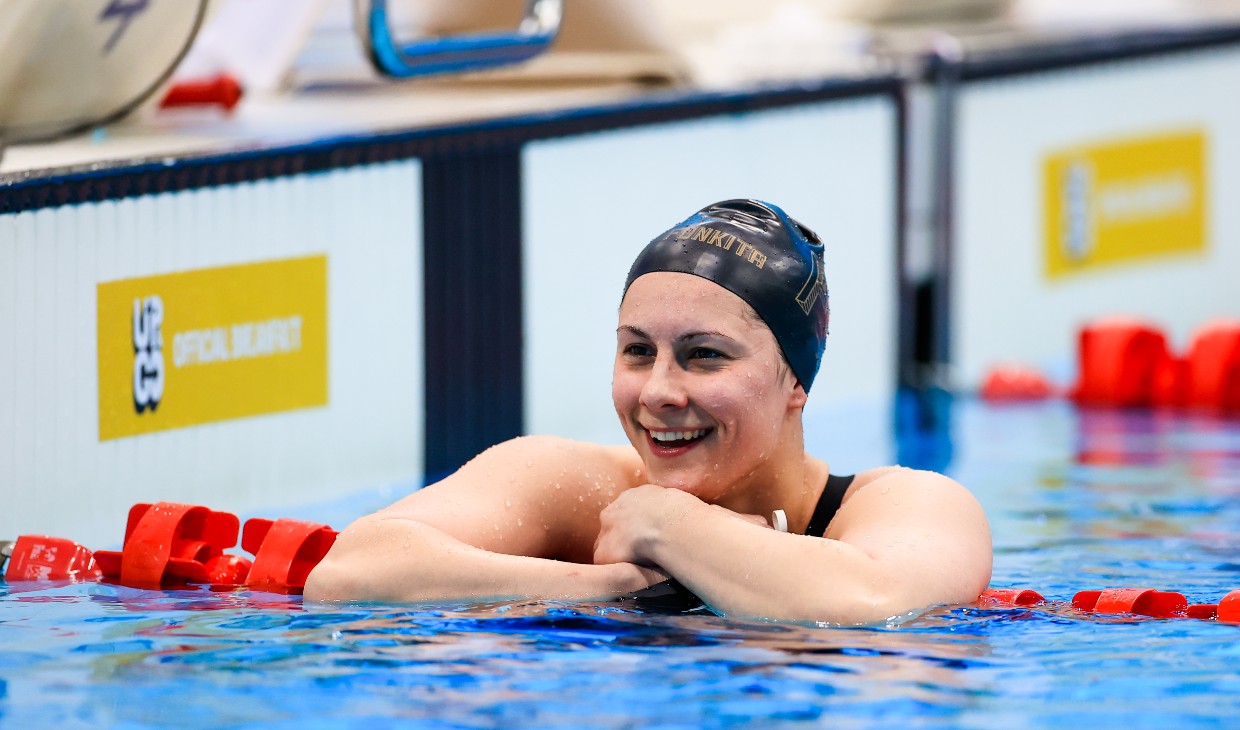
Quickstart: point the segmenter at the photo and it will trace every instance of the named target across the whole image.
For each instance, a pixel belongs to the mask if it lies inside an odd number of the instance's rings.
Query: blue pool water
[[[942,608],[888,627],[845,629],[720,618],[701,609],[676,612],[651,602],[580,603],[530,602],[437,606],[302,607],[300,599],[261,593],[153,592],[104,585],[46,586],[0,584],[0,727],[279,728],[419,726],[426,727],[846,727],[1240,727],[1240,626],[1181,619],[1089,618],[1060,605],[1045,609]],[[1143,413],[1079,412],[1061,403],[1006,407],[964,402],[955,404],[950,432],[905,439],[898,446],[905,459],[941,462],[980,497],[992,521],[996,550],[993,586],[1027,586],[1062,602],[1080,589],[1140,585],[1184,592],[1195,602],[1213,602],[1240,585],[1240,421]],[[809,432],[854,455],[895,445],[846,443],[848,428],[823,427]],[[350,518],[337,507],[316,517],[340,526]]]

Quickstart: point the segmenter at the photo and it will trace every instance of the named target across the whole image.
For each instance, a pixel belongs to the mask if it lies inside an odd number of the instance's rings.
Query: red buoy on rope
[[[1090,324],[1080,329],[1078,354],[1079,380],[1072,393],[1074,399],[1080,404],[1124,407],[1147,406],[1153,402],[1153,389],[1156,372],[1170,356],[1166,335],[1157,327],[1138,320],[1125,318],[1108,318]]]
[[[1221,320],[1206,324],[1195,335],[1186,361],[1189,374],[1186,398],[1187,404],[1194,407],[1240,414],[1240,320]]]
[[[7,582],[28,581],[98,581],[102,575],[92,552],[83,546],[68,539],[39,535],[21,535],[13,543],[4,575]]]
[[[1026,589],[988,589],[981,594],[978,601],[980,605],[1020,606],[1025,607],[1038,605],[1045,602],[1045,598],[1038,592]]]
[[[1216,618],[1220,621],[1240,623],[1240,590],[1234,590],[1227,594],[1220,602],[1217,607],[1216,614]]]
[[[1083,591],[1076,593],[1072,600],[1072,606],[1080,610],[1104,614],[1132,614],[1158,618],[1185,616],[1188,605],[1187,599],[1182,594],[1175,592],[1165,592],[1147,588],[1111,588],[1111,589]]]
[[[1051,397],[1054,393],[1053,388],[1047,379],[1040,373],[1032,368],[1016,365],[1003,365],[992,368],[985,377],[980,392],[983,399],[993,402],[1003,402],[1041,400]]]
[[[293,519],[270,520],[255,518],[246,521],[242,537],[242,547],[256,556],[245,583],[249,587],[300,593],[311,570],[320,562],[334,543],[338,533],[326,525]]]
[[[130,587],[157,588],[164,584],[209,583],[211,579],[207,564],[221,555],[225,549],[236,545],[240,526],[238,518],[230,513],[213,511],[206,507],[166,502],[154,504],[136,504],[130,509],[122,551],[97,551],[96,558],[105,577]]]

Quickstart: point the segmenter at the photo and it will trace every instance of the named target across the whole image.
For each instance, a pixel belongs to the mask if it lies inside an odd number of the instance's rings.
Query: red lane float
[[[1187,363],[1189,373],[1186,397],[1187,404],[1192,407],[1212,409],[1235,413],[1240,411],[1240,321],[1230,320],[1207,323],[1197,333],[1190,347]]]
[[[1080,591],[1073,595],[1070,606],[1079,611],[1105,615],[1134,615],[1155,618],[1188,618],[1240,623],[1240,590],[1231,591],[1217,604],[1189,604],[1184,594],[1147,588],[1112,588],[1108,589]],[[1039,592],[1016,588],[992,589],[985,590],[978,598],[979,607],[1029,607],[1050,605]]]
[[[1078,379],[1067,395],[1081,406],[1191,408],[1240,415],[1240,320],[1232,319],[1211,321],[1197,330],[1185,357],[1178,357],[1171,351],[1168,336],[1155,325],[1135,318],[1109,317],[1089,323],[1078,330]],[[1050,397],[1054,388],[1035,370],[1022,366],[999,366],[988,372],[980,391],[983,398],[993,401],[1023,400]]]
[[[1124,318],[1107,318],[1087,325],[1080,330],[1078,338],[1079,379],[1072,392],[1073,397],[1079,404],[1128,407],[1147,406],[1151,404],[1156,371],[1170,358],[1165,334],[1156,327],[1140,320]]]
[[[242,538],[242,547],[256,556],[245,583],[250,587],[302,590],[310,572],[323,558],[333,545],[338,533],[325,525],[292,519],[269,520],[255,518],[246,522]]]
[[[988,372],[981,389],[981,396],[986,400],[994,402],[1028,401],[1046,399],[1053,395],[1053,388],[1047,379],[1034,369],[1018,365],[1003,365],[994,367]]]
[[[236,515],[199,506],[162,502],[155,504],[136,504],[130,510],[122,549],[118,551],[99,551],[95,555],[104,580],[132,587],[153,588],[191,584],[208,584],[218,587],[250,587],[275,592],[301,592],[308,575],[334,544],[337,532],[322,524],[290,519],[271,520],[256,518],[247,521],[243,530]],[[236,545],[239,532],[242,538],[242,548],[255,555],[254,561],[223,551]]]
[[[1155,366],[1151,388],[1151,404],[1156,407],[1165,408],[1182,408],[1188,406],[1189,387],[1191,372],[1189,361],[1169,355]]]
[[[1240,623],[1240,590],[1236,590],[1229,593],[1217,604],[1216,613],[1216,618],[1221,621]]]
[[[1183,617],[1189,601],[1182,594],[1175,592],[1164,592],[1147,588],[1113,588],[1113,589],[1081,591],[1075,594],[1072,599],[1072,606],[1080,610],[1103,614],[1131,614],[1159,618]]]
[[[236,545],[240,527],[239,518],[229,513],[212,511],[206,507],[165,502],[154,504],[136,504],[130,509],[122,551],[97,551],[96,557],[106,578],[127,586],[157,588],[165,584],[210,583],[211,575],[208,564],[220,557],[225,549]]]
[[[91,551],[81,545],[66,539],[40,535],[22,535],[13,544],[4,575],[6,581],[70,581],[79,582],[99,580],[102,574]]]
[[[1039,605],[1045,602],[1045,598],[1038,592],[1026,589],[988,589],[981,594],[978,602],[982,605],[994,605],[1027,607]]]

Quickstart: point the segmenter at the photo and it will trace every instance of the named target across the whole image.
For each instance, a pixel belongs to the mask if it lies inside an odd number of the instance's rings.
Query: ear
[[[799,409],[803,409],[807,401],[808,397],[807,392],[798,378],[793,384],[793,388],[789,396],[788,406],[789,410]]]

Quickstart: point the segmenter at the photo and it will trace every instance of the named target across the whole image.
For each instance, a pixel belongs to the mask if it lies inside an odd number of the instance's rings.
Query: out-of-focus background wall
[[[528,431],[619,443],[609,392],[615,312],[626,267],[645,241],[707,203],[734,196],[770,199],[824,236],[833,316],[824,368],[806,414],[809,446],[844,471],[894,457],[893,405],[907,394],[974,391],[994,364],[1015,360],[1071,384],[1078,327],[1099,315],[1136,315],[1163,328],[1179,350],[1206,321],[1239,316],[1240,220],[1228,202],[1240,194],[1240,2],[1219,0],[957,0],[744,2],[740,0],[247,0],[118,2],[114,0],[0,0],[0,515],[0,534],[58,532],[101,546],[117,541],[120,518],[131,503],[175,499],[242,513],[390,487],[394,494],[440,476],[492,443]],[[839,433],[868,447],[831,452]]]

